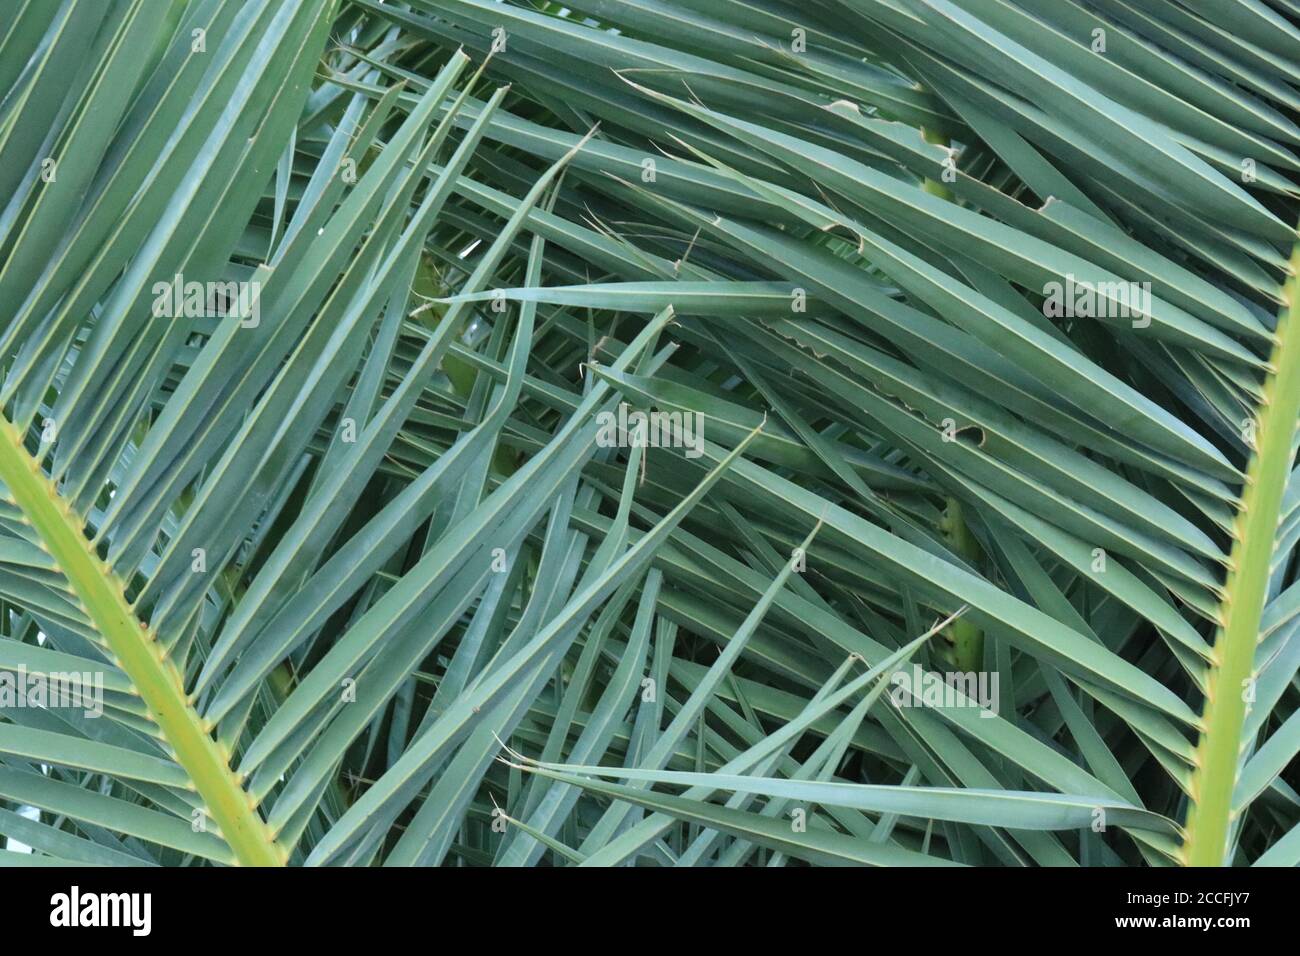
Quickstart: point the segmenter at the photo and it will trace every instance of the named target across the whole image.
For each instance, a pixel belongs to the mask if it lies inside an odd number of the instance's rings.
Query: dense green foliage
[[[1300,191],[1300,3],[1290,0],[578,0],[0,0],[0,839],[4,863],[332,865],[1294,865],[1300,861],[1300,476],[1300,332],[1289,313]],[[100,674],[102,715],[3,691],[51,672]],[[606,427],[630,409],[699,429],[647,444]]]

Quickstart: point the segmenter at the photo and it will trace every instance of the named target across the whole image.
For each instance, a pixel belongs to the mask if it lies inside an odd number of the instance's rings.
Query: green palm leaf
[[[1300,194],[1300,23],[1291,4],[1013,0],[594,0],[539,6],[510,0],[177,0],[161,14],[143,0],[18,0],[0,32],[0,619],[0,845],[5,863],[104,865],[1295,865],[1300,859],[1300,583],[1300,350],[1293,313]],[[81,673],[95,678],[70,699],[45,693]],[[644,412],[665,431],[610,432]]]

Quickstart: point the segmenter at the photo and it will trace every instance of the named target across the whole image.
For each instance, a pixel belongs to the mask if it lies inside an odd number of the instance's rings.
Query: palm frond
[[[0,39],[0,651],[0,834],[40,859],[86,864],[393,865],[1294,865],[1300,862],[1297,722],[1300,360],[1295,315],[1300,23],[1289,4],[1092,0],[579,0],[562,7],[490,0],[177,0],[161,14],[144,0],[20,0]],[[29,690],[77,672],[99,676],[93,694],[55,705]],[[628,414],[680,428],[655,442]]]

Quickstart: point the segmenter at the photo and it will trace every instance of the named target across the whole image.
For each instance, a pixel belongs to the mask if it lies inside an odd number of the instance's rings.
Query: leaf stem
[[[35,458],[26,451],[16,426],[0,415],[0,478],[62,573],[115,658],[114,663],[128,675],[174,756],[186,772],[238,861],[243,865],[276,866],[284,865],[288,853],[275,842],[221,748],[187,698],[181,674],[154,634],[135,617],[126,599],[123,586],[109,565],[99,559],[84,533],[82,522],[61,498]]]
[[[1294,278],[1282,291],[1287,304],[1280,317],[1255,428],[1255,439],[1234,529],[1235,538],[1221,607],[1222,622],[1215,639],[1202,719],[1202,732],[1196,749],[1182,855],[1184,864],[1195,866],[1221,866],[1231,861],[1230,835],[1233,818],[1232,801],[1246,742],[1241,738],[1248,708],[1246,690],[1255,676],[1255,658],[1283,497],[1291,471],[1293,441],[1300,410],[1300,321]],[[1292,256],[1292,267],[1300,265],[1299,244]]]

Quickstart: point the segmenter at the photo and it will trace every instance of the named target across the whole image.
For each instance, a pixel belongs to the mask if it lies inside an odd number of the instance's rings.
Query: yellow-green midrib
[[[280,848],[230,766],[229,759],[209,733],[185,693],[181,675],[154,635],[135,618],[114,572],[96,556],[82,530],[83,524],[61,499],[35,459],[25,451],[19,432],[8,420],[0,416],[0,479],[79,599],[84,610],[115,657],[114,663],[128,675],[176,760],[185,770],[239,864],[267,866],[284,865],[287,854]]]
[[[1300,319],[1297,315],[1295,280],[1284,288],[1286,305],[1280,318],[1256,423],[1255,450],[1250,459],[1234,533],[1235,537],[1221,611],[1223,623],[1216,635],[1202,719],[1203,728],[1195,753],[1183,847],[1183,862],[1193,866],[1217,866],[1229,863],[1228,841],[1233,821],[1232,802],[1246,742],[1243,738],[1249,682],[1255,678],[1254,667],[1283,498],[1292,468],[1292,445],[1300,412]],[[1300,267],[1300,245],[1292,258],[1292,267]]]

